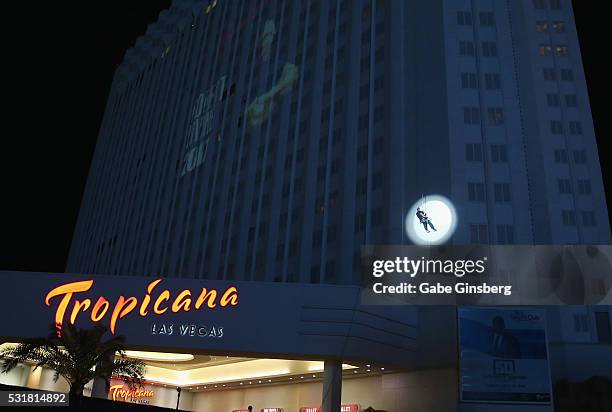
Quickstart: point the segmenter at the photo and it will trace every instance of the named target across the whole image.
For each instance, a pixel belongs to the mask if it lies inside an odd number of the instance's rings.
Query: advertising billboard
[[[483,308],[459,308],[460,372],[460,396],[462,402],[509,402],[547,404],[551,403],[551,388],[544,314],[542,310]]]

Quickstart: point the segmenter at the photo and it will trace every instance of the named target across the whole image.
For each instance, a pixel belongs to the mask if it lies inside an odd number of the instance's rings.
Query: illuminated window
[[[504,122],[503,108],[488,108],[488,114],[489,124],[493,126],[495,126],[502,125]]]
[[[565,23],[562,21],[556,21],[552,23],[552,26],[555,31],[559,33],[565,32]]]
[[[536,24],[536,31],[540,32],[544,32],[548,31],[548,22],[546,21],[537,21]]]
[[[565,56],[569,55],[569,49],[567,45],[558,45],[555,47],[555,51],[557,55],[561,56]]]
[[[552,52],[552,46],[549,44],[543,44],[539,46],[539,54],[542,56],[549,56]]]

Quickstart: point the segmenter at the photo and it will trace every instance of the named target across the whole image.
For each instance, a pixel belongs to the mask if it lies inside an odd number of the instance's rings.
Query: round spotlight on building
[[[455,208],[450,200],[443,196],[437,195],[427,195],[413,204],[407,215],[405,221],[405,229],[408,236],[413,243],[420,245],[435,245],[445,243],[453,234],[457,225],[457,216]]]

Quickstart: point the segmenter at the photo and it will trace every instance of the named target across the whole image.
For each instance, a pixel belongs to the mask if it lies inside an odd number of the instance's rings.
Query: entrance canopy
[[[1,305],[3,313],[15,315],[5,317],[1,339],[5,342],[14,342],[29,337],[46,336],[51,324],[68,322],[87,328],[98,322],[104,324],[112,334],[125,336],[129,348],[149,351],[191,353],[248,358],[293,359],[310,360],[341,359],[346,363],[388,365],[397,368],[416,368],[417,348],[416,308],[404,306],[366,306],[360,304],[359,287],[349,286],[250,282],[228,282],[194,279],[11,272],[0,272],[4,295]]]

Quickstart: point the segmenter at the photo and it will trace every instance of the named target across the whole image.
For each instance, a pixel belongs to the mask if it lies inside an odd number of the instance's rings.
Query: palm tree
[[[132,390],[143,384],[145,364],[141,361],[127,358],[125,354],[125,337],[117,336],[104,341],[102,339],[106,332],[106,327],[97,324],[93,329],[78,329],[74,326],[65,324],[60,328],[52,325],[50,335],[46,338],[40,338],[28,339],[14,347],[0,352],[0,358],[4,360],[0,371],[6,373],[13,369],[20,363],[33,362],[36,368],[45,366],[55,370],[54,381],[58,380],[59,376],[63,377],[69,382],[71,395],[82,395],[84,387],[92,378],[101,377],[106,381],[108,389],[110,377],[114,375],[120,376]]]

